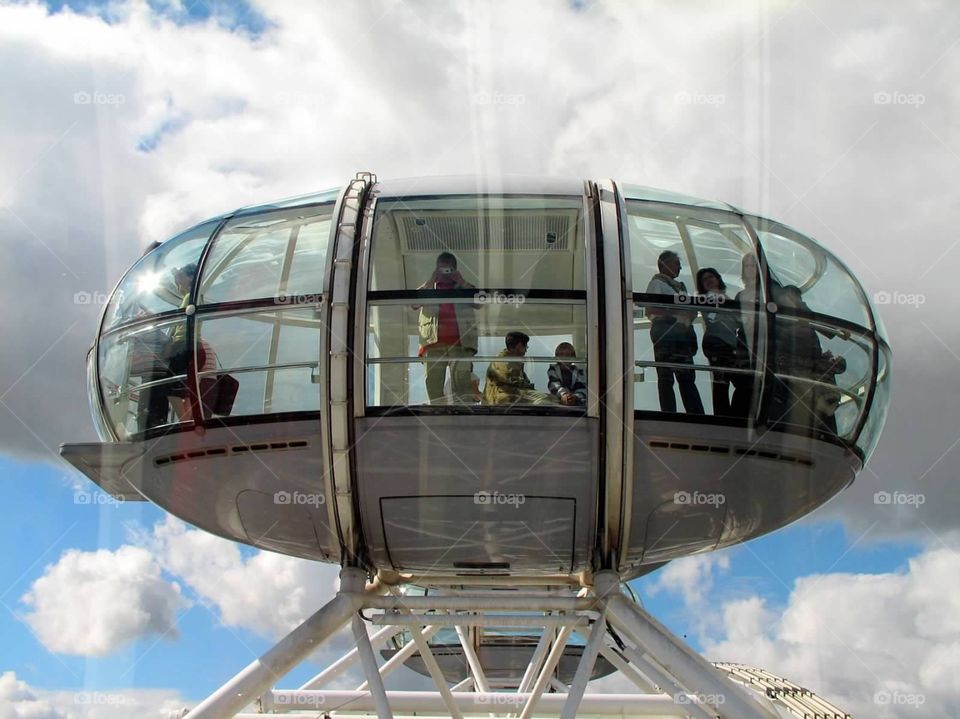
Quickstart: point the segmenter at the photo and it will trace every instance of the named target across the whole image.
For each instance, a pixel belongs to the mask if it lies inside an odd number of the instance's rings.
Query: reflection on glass
[[[889,349],[881,343],[878,358],[878,371],[877,384],[867,420],[857,442],[864,455],[865,460],[869,459],[876,447],[888,413],[891,387],[890,376],[891,361]]]
[[[872,361],[870,343],[866,336],[854,335],[806,317],[802,308],[794,307],[795,317],[777,315],[769,363],[774,372],[768,416],[771,424],[785,423],[849,438],[856,426],[865,396],[872,378]]]
[[[582,198],[475,196],[411,199],[378,201],[374,223],[373,248],[370,270],[370,287],[372,291],[415,289],[430,283],[442,252],[454,256],[463,285],[488,288],[584,290],[584,258],[583,205]]]
[[[198,316],[197,332],[201,343],[215,353],[217,365],[207,369],[204,376],[212,379],[227,373],[239,383],[236,399],[230,411],[231,416],[319,409],[319,385],[314,382],[315,372],[319,365],[321,321],[312,306],[281,309],[263,309],[226,315]]]
[[[270,298],[285,298],[298,295],[312,295],[322,293],[325,283],[325,262],[331,228],[332,204],[318,207],[300,208],[236,217],[229,222],[215,240],[205,264],[200,295],[203,304]]]
[[[111,300],[106,312],[104,329],[109,329],[124,323],[182,307],[189,283],[196,271],[196,266],[207,240],[219,224],[219,219],[195,227],[165,242],[141,259],[125,276]]]
[[[102,338],[100,344],[100,384],[108,417],[115,432],[122,439],[155,427],[191,419],[186,398],[186,376],[194,354],[185,342],[185,319],[139,326],[129,331],[120,330]],[[201,350],[198,361],[205,364],[210,359]]]
[[[490,404],[576,406],[586,397],[586,328],[584,303],[527,300],[519,304],[480,305],[477,310],[473,299],[450,299],[449,305],[469,307],[472,313],[476,352],[432,354],[424,345],[420,329],[422,308],[393,301],[372,302],[368,308],[368,360],[367,403],[374,406],[396,406],[422,404]]]

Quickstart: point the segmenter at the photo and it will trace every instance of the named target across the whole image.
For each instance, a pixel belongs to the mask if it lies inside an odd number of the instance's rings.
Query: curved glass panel
[[[200,288],[200,303],[204,304],[272,298],[295,298],[301,295],[312,296],[323,292],[326,281],[326,256],[330,238],[333,204],[320,206],[273,211],[232,218],[217,236],[205,261]]]
[[[123,440],[152,428],[190,420],[189,406],[186,400],[186,377],[193,354],[186,344],[186,319],[182,317],[171,320],[138,325],[128,330],[118,330],[101,338],[99,348],[99,381],[108,421],[119,439]]]
[[[584,407],[588,399],[586,353],[586,302],[531,300],[515,303],[476,305],[472,299],[452,299],[441,304],[412,306],[405,301],[377,301],[369,303],[367,349],[368,364],[367,404],[371,406],[436,405],[565,406]],[[424,332],[444,306],[452,308],[463,330],[461,336],[471,335],[464,345],[423,347]],[[521,333],[528,338],[522,349],[515,343],[510,351],[505,346],[509,333]],[[558,347],[567,342],[570,348]]]
[[[868,460],[877,446],[888,413],[891,387],[890,373],[891,367],[890,349],[882,342],[879,346],[877,384],[867,420],[857,442],[858,446],[864,454],[864,461]]]
[[[667,288],[665,282],[654,282],[654,278],[664,273],[660,265],[667,253],[675,253],[680,261],[679,273],[672,278],[681,283],[683,291],[689,294],[699,292],[697,278],[701,271],[712,270],[716,273],[727,296],[733,298],[744,286],[742,276],[744,258],[755,254],[752,242],[740,218],[735,213],[693,208],[678,208],[643,202],[627,201],[627,227],[630,245],[632,291],[636,293],[665,294],[676,294],[678,288]]]
[[[91,348],[87,355],[86,364],[86,371],[88,399],[96,432],[101,442],[110,442],[115,441],[108,419],[105,415],[101,401],[101,395],[97,377],[97,359],[94,352],[95,348]]]
[[[259,205],[247,206],[237,211],[236,216],[244,216],[268,211],[299,207],[307,205],[316,205],[334,203],[340,195],[342,188],[337,187],[328,190],[297,196]]]
[[[629,200],[643,200],[723,210],[732,210],[731,206],[721,202],[699,198],[692,196],[656,188],[632,184],[621,184],[619,186],[624,197]]]
[[[434,287],[438,257],[443,253],[453,254],[458,287],[581,290],[585,289],[584,215],[582,198],[491,196],[461,196],[377,201],[369,284],[370,291],[425,289]]]
[[[754,225],[768,264],[773,284],[770,294],[773,301],[780,302],[780,288],[791,286],[799,289],[803,300],[811,311],[846,320],[871,329],[871,313],[859,284],[831,254],[812,240],[784,226],[766,219],[752,217],[748,220]]]
[[[237,384],[235,400],[228,411],[219,411],[209,402],[202,403],[205,416],[265,414],[298,411],[318,411],[320,406],[320,386],[317,382],[321,323],[313,307],[280,308],[208,316],[198,315],[197,334],[207,360],[199,375],[202,396],[215,391],[210,384],[227,375]]]
[[[790,424],[814,432],[828,433],[852,440],[872,382],[872,341],[868,334],[854,334],[805,317],[777,315],[769,360],[774,373],[768,417],[770,425]]]
[[[165,242],[138,261],[121,282],[110,301],[105,315],[104,330],[108,330],[121,324],[184,306],[185,298],[197,263],[208,240],[220,222],[219,218],[199,225]]]

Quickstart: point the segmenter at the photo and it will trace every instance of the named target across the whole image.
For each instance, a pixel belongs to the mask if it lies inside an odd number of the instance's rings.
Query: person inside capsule
[[[445,400],[444,387],[446,374],[449,367],[453,402],[458,403],[469,403],[473,401],[470,358],[477,353],[477,342],[476,305],[460,303],[414,305],[413,309],[419,310],[420,357],[425,361],[425,383],[430,404],[443,404]],[[444,252],[437,256],[434,272],[417,290],[433,289],[437,290],[476,289],[459,272],[456,258],[452,253]]]
[[[697,351],[697,337],[692,325],[697,313],[693,311],[662,307],[647,307],[647,314],[652,320],[650,329],[655,361],[659,363],[690,365],[692,369],[680,369],[672,367],[657,367],[659,401],[662,412],[676,413],[677,405],[674,390],[674,376],[679,386],[680,393],[686,413],[704,415],[701,397],[695,383],[695,372],[692,368],[693,358]],[[684,296],[688,293],[683,282],[677,279],[682,266],[678,253],[668,250],[658,256],[658,272],[651,279],[646,290],[648,294]]]
[[[563,405],[586,405],[587,391],[586,379],[583,369],[569,360],[577,355],[573,345],[568,342],[562,342],[555,348],[555,355],[559,361],[549,366],[547,371],[548,387],[551,394],[557,397]]]
[[[742,328],[740,320],[734,312],[721,310],[722,305],[729,299],[726,294],[726,285],[718,271],[710,266],[699,270],[696,276],[697,292],[707,299],[707,306],[701,310],[705,328],[701,348],[713,369],[711,382],[713,413],[718,416],[732,416],[730,386],[739,386],[742,375],[722,371],[724,368],[737,368],[746,362],[746,348],[742,346]]]
[[[554,404],[558,401],[549,394],[537,391],[524,370],[523,361],[498,360],[491,362],[487,371],[483,397],[485,404],[496,405],[507,405],[524,404],[533,405]],[[505,338],[505,349],[499,353],[498,357],[522,357],[526,354],[530,337],[523,332],[513,331],[508,333]]]
[[[845,358],[834,356],[832,352],[823,350],[818,332],[811,323],[812,312],[803,300],[801,290],[793,284],[777,289],[775,296],[778,305],[792,313],[794,317],[778,317],[775,331],[774,366],[775,372],[770,414],[772,421],[783,421],[837,434],[837,427],[834,415],[840,396],[838,392],[822,385],[836,385],[836,375],[846,371]]]
[[[187,342],[187,328],[185,320],[175,324],[167,336],[161,329],[145,335],[131,366],[130,375],[140,375],[142,383],[157,381],[187,374],[193,353]],[[146,401],[140,401],[145,410],[140,419],[140,431],[167,424],[171,408],[175,411],[179,420],[184,421],[190,419],[189,405],[184,401],[188,389],[183,381],[151,386],[144,391],[147,395]],[[187,307],[191,301],[190,293],[197,270],[196,262],[172,269],[173,278],[177,293],[181,295],[180,309]],[[215,365],[215,356],[206,343],[201,342],[196,350],[201,371],[210,368],[211,361]]]

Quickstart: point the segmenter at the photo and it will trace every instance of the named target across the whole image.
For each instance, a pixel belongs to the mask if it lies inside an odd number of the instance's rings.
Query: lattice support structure
[[[379,583],[366,584],[363,571],[348,567],[341,572],[341,588],[335,598],[194,709],[176,713],[170,719],[250,719],[272,715],[396,718],[407,717],[561,717],[693,717],[697,719],[781,719],[786,716],[849,719],[846,715],[803,688],[758,669],[734,664],[711,665],[619,590],[619,577],[613,572],[598,572],[593,585],[577,594],[540,589],[495,592],[451,588],[439,594],[412,597]],[[510,628],[538,641],[525,672],[518,672],[509,689],[492,680],[471,639],[471,628]],[[337,630],[350,625],[357,645],[297,689],[275,689],[276,682],[321,647]],[[469,675],[454,685],[445,676],[429,640],[440,630],[454,628]],[[386,691],[383,679],[410,658],[417,658],[435,683],[434,691]],[[590,692],[589,681],[599,656],[610,662],[633,691],[613,693]],[[579,637],[579,663],[568,684],[560,680],[557,667],[574,633]],[[366,680],[354,690],[332,689],[329,684],[359,664]],[[401,635],[393,656],[378,664],[375,649]],[[361,612],[376,629],[369,633]]]

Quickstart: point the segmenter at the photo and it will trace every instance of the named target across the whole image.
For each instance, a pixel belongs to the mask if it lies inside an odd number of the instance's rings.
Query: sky
[[[10,2],[0,4],[0,247],[0,301],[7,309],[0,321],[0,479],[10,511],[0,529],[0,718],[160,717],[159,710],[195,704],[333,594],[337,569],[239,547],[180,524],[150,505],[111,502],[57,458],[58,444],[95,439],[85,396],[84,361],[105,296],[148,244],[235,207],[335,187],[363,169],[385,177],[506,173],[618,179],[724,201],[801,228],[839,256],[877,298],[894,354],[893,404],[880,446],[853,486],[799,523],[745,545],[677,562],[635,584],[647,608],[711,659],[755,663],[823,694],[857,717],[960,717],[960,494],[954,488],[960,456],[960,324],[948,306],[960,272],[958,171],[960,167],[960,6],[948,0],[895,4],[864,0],[756,2],[294,2]],[[877,491],[923,496],[923,503],[886,505],[875,502]],[[421,686],[405,671],[395,686]]]

